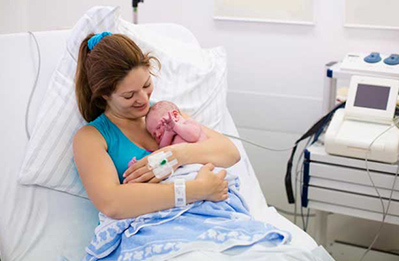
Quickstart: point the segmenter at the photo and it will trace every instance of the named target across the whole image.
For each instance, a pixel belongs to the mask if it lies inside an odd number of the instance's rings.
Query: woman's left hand
[[[181,157],[178,156],[183,154],[179,153],[184,149],[184,144],[178,144],[174,145],[168,146],[156,151],[149,155],[143,158],[136,162],[125,171],[123,175],[124,179],[123,184],[132,183],[142,183],[147,182],[154,183],[158,183],[169,176],[171,172],[162,179],[156,178],[152,170],[148,169],[148,157],[156,153],[163,151],[171,151],[172,155],[167,158],[169,162],[175,159],[177,160],[177,164],[173,166],[174,171],[183,163]]]

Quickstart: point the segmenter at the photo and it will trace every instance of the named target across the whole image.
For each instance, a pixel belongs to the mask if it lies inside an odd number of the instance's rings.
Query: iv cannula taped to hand
[[[177,165],[177,160],[175,159],[169,162],[167,158],[173,155],[171,151],[167,151],[167,152],[162,151],[148,157],[148,168],[153,171],[154,174],[156,178],[161,179],[170,173],[173,173],[173,166]]]

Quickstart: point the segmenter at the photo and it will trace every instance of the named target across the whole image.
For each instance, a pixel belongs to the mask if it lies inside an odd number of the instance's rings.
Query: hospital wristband
[[[174,182],[175,201],[175,207],[181,207],[186,206],[186,191],[185,180],[183,179],[176,179]]]

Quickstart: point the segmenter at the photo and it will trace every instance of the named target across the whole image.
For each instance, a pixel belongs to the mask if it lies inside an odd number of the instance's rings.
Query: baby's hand
[[[160,121],[161,122],[161,126],[165,127],[166,125],[166,121],[165,123],[166,119],[165,118],[161,118]]]
[[[163,123],[166,129],[166,130],[171,131],[172,131],[175,126],[175,122],[170,112],[168,112],[168,118],[163,118]]]

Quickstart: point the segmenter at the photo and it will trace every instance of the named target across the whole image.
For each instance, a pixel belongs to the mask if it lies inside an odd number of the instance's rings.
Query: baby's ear
[[[179,114],[178,110],[174,109],[173,111],[172,109],[172,115],[176,117],[179,115]]]

